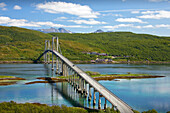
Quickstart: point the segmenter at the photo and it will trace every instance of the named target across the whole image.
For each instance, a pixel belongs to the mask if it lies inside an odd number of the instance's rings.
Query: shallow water
[[[123,74],[129,72],[134,73],[138,73],[167,76],[163,78],[137,79],[129,80],[122,79],[119,81],[98,81],[103,85],[120,98],[127,103],[134,109],[141,111],[152,109],[156,109],[159,112],[166,113],[164,112],[170,111],[170,65],[149,65],[117,64],[78,64],[78,66],[85,71],[94,71],[99,72],[102,74]],[[37,77],[56,76],[54,72],[51,71],[51,65],[49,64],[43,65],[45,64],[0,64],[0,75],[6,75],[15,76],[28,79],[27,80],[18,82],[18,84],[9,86],[0,86],[0,102],[6,101],[10,101],[12,100],[21,103],[30,102],[34,102],[43,103],[51,105],[60,105],[64,104],[68,106],[89,106],[89,103],[80,96],[82,95],[77,94],[70,85],[66,83],[48,84],[37,84],[25,85],[26,82],[31,81],[35,81]],[[104,98],[102,98],[102,109],[104,102]],[[97,99],[98,97],[98,93],[96,93]],[[97,104],[95,107],[97,108]]]

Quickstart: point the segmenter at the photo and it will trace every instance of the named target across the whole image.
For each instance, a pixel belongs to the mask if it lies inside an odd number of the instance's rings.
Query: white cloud
[[[156,28],[166,28],[170,29],[170,24],[162,24],[158,25],[155,25]]]
[[[145,15],[139,16],[139,18],[150,19],[157,19],[170,18],[170,11],[161,10],[159,11],[146,11],[141,13]]]
[[[3,1],[1,4],[0,2],[0,9],[4,11],[8,9],[4,7],[7,6]]]
[[[16,26],[20,27],[24,26],[33,27],[40,27],[40,26],[35,24],[32,22],[28,22],[27,20],[23,19],[12,19],[8,17],[0,16],[0,24],[6,24],[10,26]]]
[[[41,9],[45,11],[45,12],[52,13],[65,13],[78,16],[78,17],[87,18],[97,18],[97,15],[100,15],[100,13],[96,12],[93,11],[89,6],[85,5],[83,6],[79,4],[68,3],[64,2],[48,2],[44,3],[45,4],[41,3],[36,5],[37,9]]]
[[[106,29],[112,30],[117,28],[126,27],[132,27],[134,25],[132,24],[118,24],[120,25],[110,26],[103,26],[103,28],[108,28]]]
[[[121,22],[129,22],[134,23],[132,22],[142,23],[146,23],[148,22],[143,22],[143,21],[137,18],[119,18],[114,21]]]
[[[65,17],[59,17],[53,20],[56,21],[63,21],[69,18]]]
[[[113,30],[118,28],[127,27],[140,29],[144,29],[148,28],[149,29],[154,28],[152,29],[161,28],[165,28],[170,29],[170,24],[166,24],[152,25],[140,26],[136,26],[132,24],[118,24],[120,25],[108,26],[103,26],[103,28],[105,28],[109,30]]]
[[[112,16],[119,17],[123,17],[121,16],[123,15],[119,14],[108,13],[106,14],[102,14],[102,16]]]
[[[23,8],[21,6],[17,5],[16,5],[12,8],[16,10],[21,10]]]
[[[127,12],[138,11],[147,10],[145,9],[123,9],[119,10],[110,10],[98,11],[99,12]]]
[[[152,25],[145,25],[147,26],[143,26],[143,28],[154,28],[154,26]]]
[[[55,24],[52,22],[46,21],[48,22],[36,22],[34,23],[41,26],[45,26],[56,27],[64,27],[64,25],[59,24]]]
[[[122,2],[125,2],[127,0],[122,0]]]
[[[1,3],[0,4],[0,8],[2,8],[6,6],[7,5],[3,2]]]
[[[106,24],[108,23],[104,22],[97,21],[93,19],[88,19],[90,20],[69,20],[69,22],[73,22],[77,24],[89,24],[93,25],[100,24]]]
[[[160,2],[167,1],[169,0],[148,0],[151,2]]]
[[[55,27],[62,27],[77,28],[89,28],[92,26],[86,26],[74,25],[70,25],[66,26],[68,25],[56,24],[54,23],[49,21],[43,22],[29,22],[28,20],[22,19],[12,19],[8,17],[0,16],[0,24],[5,24],[6,25],[13,26],[24,27],[22,26],[27,27],[40,27],[44,26]]]
[[[9,19],[11,18],[7,17],[0,16],[0,24],[6,24],[11,20]]]
[[[138,11],[131,11],[132,14],[137,14],[141,12]]]

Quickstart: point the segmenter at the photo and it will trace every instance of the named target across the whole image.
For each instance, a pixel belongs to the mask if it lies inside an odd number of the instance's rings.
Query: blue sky
[[[143,33],[156,35],[163,36],[170,36],[170,0],[0,0],[0,25],[7,26],[16,26],[31,29],[37,29],[54,27],[55,28],[59,28],[61,27],[69,30],[73,32],[87,33],[92,32],[98,29],[102,29],[104,31],[128,31],[136,33]]]

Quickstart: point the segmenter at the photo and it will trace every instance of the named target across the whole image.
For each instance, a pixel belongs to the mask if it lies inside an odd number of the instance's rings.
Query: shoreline
[[[157,78],[166,77],[164,76],[157,76],[153,75],[143,76],[115,76],[109,75],[111,76],[106,75],[106,76],[95,77],[91,77],[98,81],[103,80],[107,80],[112,81],[110,80],[116,81],[120,81],[115,79],[144,79],[153,78]],[[28,82],[24,84],[26,85],[38,83],[54,83],[63,82],[67,82],[68,80],[68,78],[63,78],[49,77],[39,77],[35,79],[45,80],[43,81],[38,81]]]
[[[5,86],[17,84],[17,81],[23,80],[27,80],[26,79],[17,77],[12,77],[14,78],[0,78],[0,86]]]
[[[92,63],[89,61],[70,61],[76,64],[170,64],[170,61],[148,61],[150,62],[146,61],[128,61],[130,62],[124,61],[120,61],[108,62],[104,62]],[[0,64],[18,64],[16,63],[20,64],[25,63],[31,64],[29,63],[45,63],[42,61],[0,61]]]

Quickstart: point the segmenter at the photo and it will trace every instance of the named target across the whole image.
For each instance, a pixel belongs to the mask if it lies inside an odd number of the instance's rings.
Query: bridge
[[[104,97],[105,99],[104,109],[108,108],[107,107],[107,101],[109,101],[112,105],[113,108],[120,111],[122,113],[133,113],[133,110],[129,105],[119,98],[114,94],[107,89],[90,76],[88,75],[77,66],[70,61],[59,52],[59,46],[58,37],[53,37],[52,40],[52,48],[50,48],[50,41],[48,40],[45,41],[45,51],[41,54],[37,60],[44,56],[44,63],[50,63],[50,53],[52,53],[52,70],[54,70],[54,54],[56,57],[56,74],[59,74],[68,78],[68,83],[70,83],[75,90],[86,98],[88,101],[93,103],[93,107],[94,106],[97,104],[96,101],[96,97],[95,93],[97,92],[99,93],[98,104],[98,109],[101,109],[101,98]],[[91,88],[93,88],[93,92],[92,94]],[[56,46],[55,43],[55,38],[56,40]],[[89,87],[86,86],[88,85]],[[92,97],[93,95],[93,99]],[[87,89],[88,88],[90,89]]]

